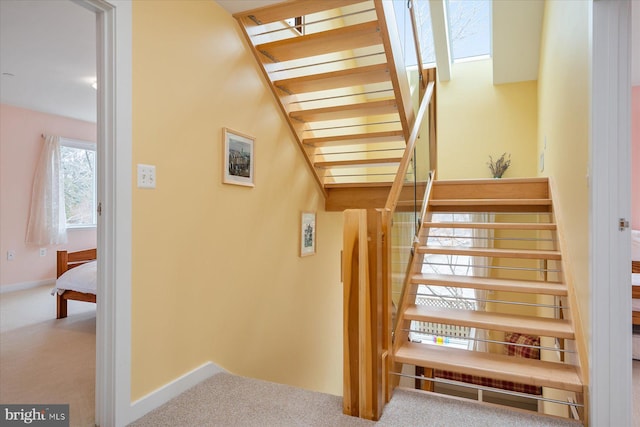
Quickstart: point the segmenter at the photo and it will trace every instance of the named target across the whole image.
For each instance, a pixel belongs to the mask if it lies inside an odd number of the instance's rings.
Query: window
[[[477,57],[485,57],[491,55],[491,2],[488,0],[447,0],[447,23],[451,48],[451,58],[454,61]]]
[[[96,148],[94,143],[60,138],[60,160],[63,179],[65,203],[66,223],[67,228],[90,227],[97,224],[96,212],[96,153]]]

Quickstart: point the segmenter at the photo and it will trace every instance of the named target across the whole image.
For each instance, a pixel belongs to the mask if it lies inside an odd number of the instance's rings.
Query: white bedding
[[[71,269],[67,271],[56,280],[56,286],[52,292],[52,296],[56,293],[61,294],[66,290],[71,290],[84,293],[96,294],[97,284],[97,261],[92,261]]]

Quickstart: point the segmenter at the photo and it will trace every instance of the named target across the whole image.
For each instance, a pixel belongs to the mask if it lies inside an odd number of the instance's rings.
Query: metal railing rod
[[[315,98],[306,100],[297,100],[290,103],[290,105],[299,104],[310,102],[325,101],[351,97],[376,94],[389,92],[393,93],[393,89],[382,89],[378,90],[368,91],[363,92],[353,93],[341,95],[332,96],[319,98]]]
[[[398,120],[394,120],[390,121],[376,122],[350,125],[337,126],[333,126],[321,128],[311,128],[303,130],[303,132],[309,132],[326,130],[341,129],[345,128],[362,127],[369,127],[375,125],[380,125],[397,124],[401,122]]]
[[[319,62],[311,64],[307,64],[298,66],[284,68],[271,70],[270,71],[274,73],[279,72],[297,70],[306,68],[332,64],[336,63],[361,59],[381,55],[385,55],[385,51],[366,54],[358,55],[346,58],[342,58],[328,61]],[[382,59],[386,60],[386,56]]]
[[[524,306],[538,307],[547,308],[558,308],[567,309],[569,308],[564,306],[558,305],[542,304],[536,303],[530,303],[514,301],[498,300],[465,297],[459,296],[442,295],[434,294],[426,294],[416,293],[415,296],[419,296],[430,297],[435,296],[442,297],[439,299],[452,299],[470,301],[487,302],[505,304]],[[424,305],[428,306],[428,304],[418,304],[420,305]],[[422,285],[427,287],[431,285],[429,285]]]
[[[567,353],[575,353],[575,351],[573,350],[564,349],[552,347],[540,346],[529,345],[488,339],[483,339],[470,336],[466,337],[457,336],[453,335],[436,333],[432,335],[437,335],[442,337],[451,338],[470,340],[474,341],[491,343],[496,344],[511,345],[521,347],[533,348],[537,348],[541,350],[550,351],[555,351]],[[412,329],[402,329],[406,331],[426,335],[425,331],[416,330]],[[428,323],[438,323],[436,322],[425,322]]]
[[[404,148],[391,148],[387,149],[383,149],[365,150],[350,151],[325,153],[321,152],[313,155],[315,157],[319,156],[342,155],[353,154],[370,153],[379,152],[400,151],[404,151]]]
[[[516,241],[539,242],[555,242],[557,239],[549,238],[517,238],[495,237],[469,236],[465,236],[455,235],[451,236],[441,235],[428,235],[427,238],[457,239],[468,239],[483,240],[506,241]]]
[[[439,263],[435,262],[423,262],[423,265],[434,265],[455,267],[474,268],[478,268],[504,270],[527,271],[533,271],[560,273],[563,270],[544,268],[538,268],[518,267],[496,266],[473,266],[466,264]]]
[[[289,31],[298,27],[305,27],[317,24],[328,22],[334,20],[365,13],[370,12],[375,12],[375,9],[367,9],[365,10],[357,11],[337,16],[334,16],[310,22],[304,22],[298,25],[294,25],[292,26],[263,32],[254,34],[253,36],[259,36],[264,35],[271,34],[283,31]]]
[[[479,385],[440,378],[430,378],[422,376],[418,376],[394,372],[390,372],[391,374],[403,377],[435,382],[461,386],[478,390],[489,391],[504,394],[515,396],[543,401],[577,407],[583,407],[584,405],[573,402],[567,402],[560,400],[548,398],[541,396],[507,390]]]

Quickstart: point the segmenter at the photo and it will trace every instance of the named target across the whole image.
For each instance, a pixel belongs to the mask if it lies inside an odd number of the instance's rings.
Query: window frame
[[[67,230],[82,229],[96,228],[98,219],[97,210],[97,194],[98,190],[97,185],[97,172],[96,170],[98,165],[97,158],[97,144],[94,142],[75,139],[65,137],[61,137],[59,142],[60,148],[65,147],[89,151],[93,151],[96,158],[94,163],[93,182],[93,220],[92,224],[69,224],[65,219],[65,227]],[[60,167],[62,171],[62,159],[60,159]],[[65,212],[66,210],[66,198],[65,200]]]

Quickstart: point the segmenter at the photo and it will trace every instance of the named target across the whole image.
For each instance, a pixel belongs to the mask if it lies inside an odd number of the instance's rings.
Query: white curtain
[[[493,244],[494,233],[493,229],[476,229],[473,229],[474,242],[477,247],[492,248]],[[472,267],[474,276],[489,276],[490,266],[492,258],[488,257],[474,257]],[[476,340],[474,343],[474,350],[486,352],[488,348],[486,340],[488,337],[486,329],[475,329],[475,336]],[[480,311],[486,311],[487,291],[481,290],[475,290],[476,305],[476,309]],[[481,213],[472,215],[473,222],[495,222],[495,215],[491,213]]]
[[[26,236],[26,244],[43,245],[59,244],[67,242],[63,179],[61,171],[60,154],[60,138],[56,136],[46,136],[44,145],[37,163],[32,190],[31,203]]]

